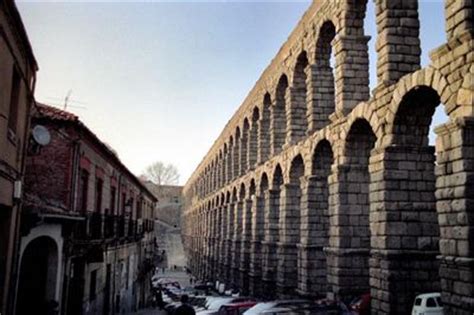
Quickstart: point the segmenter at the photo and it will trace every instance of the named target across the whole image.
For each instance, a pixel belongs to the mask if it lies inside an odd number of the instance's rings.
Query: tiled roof
[[[37,113],[35,113],[36,118],[45,117],[50,118],[54,120],[66,121],[75,122],[79,121],[79,117],[75,115],[74,114],[51,106],[39,103],[35,103],[37,104]]]
[[[132,179],[135,183],[146,191],[156,202],[157,200],[154,194],[124,165],[120,159],[115,151],[108,145],[100,140],[98,136],[93,132],[80,120],[78,116],[72,113],[44,104],[36,102],[36,112],[33,114],[35,118],[40,119],[50,119],[54,121],[68,122],[73,124],[77,126],[92,138],[94,142],[100,146],[104,152],[120,166]]]

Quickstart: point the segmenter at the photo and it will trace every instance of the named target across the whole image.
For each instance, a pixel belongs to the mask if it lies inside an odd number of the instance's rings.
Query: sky
[[[36,100],[63,108],[66,95],[70,94],[67,110],[76,114],[105,142],[114,147],[122,161],[138,176],[147,166],[156,161],[175,164],[180,172],[180,183],[184,184],[203,158],[213,143],[289,35],[309,5],[310,1],[171,1],[60,1],[16,0],[40,68],[37,77]],[[443,0],[420,0],[422,66],[429,63],[429,51],[445,43]],[[375,18],[373,1],[369,0],[369,5],[364,25],[366,34],[372,36],[369,43],[371,88],[376,85]],[[442,123],[445,118],[441,109],[436,111],[433,126]]]

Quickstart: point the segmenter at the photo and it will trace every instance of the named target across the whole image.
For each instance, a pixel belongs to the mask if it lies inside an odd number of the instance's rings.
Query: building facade
[[[2,0],[0,4],[0,313],[7,314],[11,309],[14,293],[18,246],[18,238],[19,224],[22,202],[21,194],[24,172],[24,159],[29,137],[29,125],[30,109],[34,101],[33,96],[35,84],[37,65],[18,11],[12,0]]]
[[[46,105],[38,104],[32,122],[32,126],[40,125],[47,128],[51,136],[51,142],[30,154],[27,159],[27,173],[25,183],[25,202],[21,228],[20,263],[17,291],[16,314],[25,314],[32,306],[43,314],[56,305],[61,314],[121,314],[131,312],[145,306],[150,292],[149,284],[152,271],[155,246],[153,211],[157,200],[147,188],[124,166],[114,151],[104,143],[73,114]]]
[[[369,88],[368,38],[363,29],[367,1],[321,1],[314,1],[184,187],[185,205],[182,231],[190,268],[201,278],[219,281],[238,288],[245,294],[272,297],[298,296],[345,298],[367,292],[371,293],[372,314],[409,314],[415,296],[420,293],[440,291],[447,314],[471,314],[474,309],[474,198],[474,83],[472,1],[445,0],[446,43],[430,53],[431,63],[423,69],[420,65],[420,26],[417,1],[376,0],[377,49],[377,86],[371,95]],[[450,121],[436,128],[436,146],[429,146],[428,133],[436,106],[442,106]],[[330,61],[332,55],[335,61],[334,68]]]
[[[154,193],[155,196],[158,200],[155,211],[155,218],[162,221],[166,224],[170,225],[174,228],[179,228],[181,223],[181,218],[183,207],[183,199],[182,194],[183,186],[171,185],[157,185],[150,181],[146,180],[145,179],[144,183],[149,190]]]

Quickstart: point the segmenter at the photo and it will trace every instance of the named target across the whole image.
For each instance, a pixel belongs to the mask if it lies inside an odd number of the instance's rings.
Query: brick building
[[[50,144],[29,155],[27,159],[27,175],[25,181],[25,206],[22,220],[20,253],[21,261],[19,273],[16,314],[25,314],[25,307],[44,310],[49,301],[57,301],[61,314],[117,314],[129,312],[145,305],[149,292],[149,280],[154,250],[153,211],[157,199],[122,163],[115,152],[99,138],[73,114],[45,105],[38,104],[32,120],[32,126],[41,125],[47,128],[52,136]]]
[[[29,41],[16,6],[12,0],[1,0],[0,5],[0,313],[7,314],[12,301],[15,284],[12,275],[16,273],[15,269],[17,257],[17,251],[19,220],[21,209],[21,187],[24,171],[24,157],[28,141],[29,115],[32,102],[36,76],[37,66]]]

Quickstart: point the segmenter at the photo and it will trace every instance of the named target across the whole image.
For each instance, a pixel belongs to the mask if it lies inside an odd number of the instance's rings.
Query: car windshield
[[[442,307],[443,305],[441,298],[442,297],[437,297],[436,300],[439,306]]]

